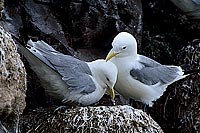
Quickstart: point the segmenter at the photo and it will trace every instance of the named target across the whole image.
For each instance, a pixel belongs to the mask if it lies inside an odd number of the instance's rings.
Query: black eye
[[[126,49],[126,46],[125,46],[121,49]]]
[[[107,81],[111,81],[110,80],[107,76],[106,79]]]

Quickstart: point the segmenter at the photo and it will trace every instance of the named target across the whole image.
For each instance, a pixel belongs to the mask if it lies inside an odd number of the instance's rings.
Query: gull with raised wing
[[[115,65],[111,62],[106,62],[105,60],[101,59],[90,62],[86,62],[73,57],[68,55],[65,55],[57,51],[43,41],[34,42],[30,39],[27,44],[27,48],[26,48],[20,44],[18,46],[20,51],[26,58],[29,63],[32,70],[36,73],[40,80],[42,85],[47,93],[57,99],[65,103],[71,102],[76,103],[79,105],[85,106],[93,104],[97,102],[101,99],[107,89],[113,99],[114,99],[115,95],[113,88],[116,81],[117,75],[117,69]]]

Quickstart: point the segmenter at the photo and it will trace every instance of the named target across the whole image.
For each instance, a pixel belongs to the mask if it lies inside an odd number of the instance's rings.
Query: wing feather
[[[53,68],[56,72],[60,74],[65,83],[69,86],[68,88],[71,92],[84,94],[87,93],[92,93],[96,88],[94,83],[90,76],[92,75],[92,74],[89,67],[86,62],[80,60],[68,55],[65,55],[57,51],[43,41],[39,41],[35,42],[29,41],[28,43],[31,50],[30,51],[40,59],[46,63],[49,67]],[[36,52],[40,54],[35,54]]]
[[[176,66],[172,66],[162,65],[159,63],[147,57],[143,56],[139,56],[140,59],[139,62],[140,63],[143,65],[143,68],[139,69],[134,69],[133,67],[130,71],[130,75],[135,79],[138,80],[143,83],[147,85],[153,85],[159,82],[162,84],[168,84],[172,82],[179,76],[180,76],[180,68]]]

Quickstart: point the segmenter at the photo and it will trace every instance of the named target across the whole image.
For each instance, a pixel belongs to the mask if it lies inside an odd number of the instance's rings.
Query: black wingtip
[[[191,69],[191,66],[187,64],[182,64],[184,65],[181,65],[182,70],[183,68],[184,74],[185,75],[191,74],[189,75],[194,74],[200,73],[200,69],[199,68],[193,69]]]
[[[194,74],[200,73],[200,69],[193,69],[191,70],[186,70],[184,71],[184,75],[186,75],[191,74],[189,75]]]

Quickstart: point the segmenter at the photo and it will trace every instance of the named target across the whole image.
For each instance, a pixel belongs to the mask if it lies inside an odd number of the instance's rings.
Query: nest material
[[[118,105],[120,106],[109,106],[87,107],[80,107],[72,109],[67,109],[63,107],[58,108],[51,111],[48,109],[46,111],[42,110],[35,111],[32,115],[30,114],[25,117],[25,121],[22,120],[22,124],[21,130],[28,132],[33,132],[37,133],[41,132],[46,133],[46,132],[51,133],[55,133],[59,132],[62,133],[64,132],[69,133],[74,132],[72,133],[86,132],[88,133],[99,132],[148,132],[161,133],[163,132],[160,126],[148,115],[141,110],[135,109],[130,106],[124,105],[125,106]]]

